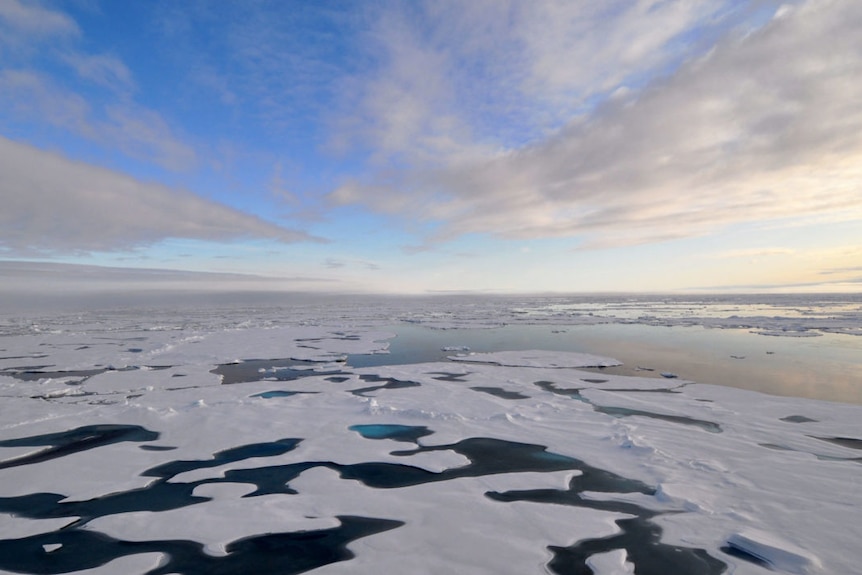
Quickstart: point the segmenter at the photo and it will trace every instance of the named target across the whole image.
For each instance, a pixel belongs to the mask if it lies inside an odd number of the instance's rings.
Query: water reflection
[[[613,323],[609,324],[579,326],[519,325],[480,329],[434,329],[414,324],[389,325],[386,329],[398,334],[390,342],[389,354],[348,356],[347,364],[360,367],[445,361],[453,352],[441,351],[446,346],[467,346],[474,352],[539,349],[553,351],[572,351],[613,357],[623,362],[623,366],[603,368],[602,373],[656,378],[660,372],[673,372],[682,379],[741,388],[770,394],[862,404],[862,337],[828,334],[813,338],[773,337],[758,335],[744,329],[709,329],[698,326],[675,327]]]

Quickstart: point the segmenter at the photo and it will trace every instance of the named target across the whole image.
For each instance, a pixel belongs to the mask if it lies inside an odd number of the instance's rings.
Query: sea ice
[[[773,534],[753,529],[748,529],[741,532],[735,533],[729,537],[727,543],[732,548],[751,555],[763,561],[773,568],[778,570],[803,575],[807,575],[820,570],[821,564],[820,560],[813,554],[781,539]]]
[[[507,350],[456,356],[449,361],[356,368],[340,361],[335,375],[326,363],[312,366],[308,377],[222,385],[216,366],[232,361],[304,359],[324,362],[358,353],[385,352],[393,315],[380,308],[360,306],[330,311],[296,309],[250,317],[246,311],[178,317],[174,314],[41,318],[36,322],[9,322],[0,345],[0,571],[11,572],[15,556],[64,558],[61,535],[98,543],[108,562],[78,567],[79,574],[142,573],[169,559],[187,541],[205,546],[203,561],[233,561],[244,545],[267,545],[297,532],[343,541],[353,556],[315,568],[321,574],[399,572],[540,573],[585,545],[590,551],[582,566],[601,574],[638,572],[640,544],[672,554],[704,553],[736,575],[765,573],[757,559],[789,573],[852,573],[862,561],[859,548],[862,495],[858,487],[862,406],[777,396],[677,379],[625,376],[584,367],[619,365],[612,358],[571,352]],[[531,314],[514,313],[511,301],[495,300],[486,311],[470,306],[466,315],[404,310],[414,321],[488,326],[491,312],[506,320]],[[359,432],[387,427],[391,430],[422,428],[405,440]],[[571,309],[556,308],[531,316],[560,327]],[[763,316],[755,321],[724,318],[724,325],[747,322],[760,328],[792,323]],[[690,320],[670,304],[653,315],[678,323]],[[822,317],[792,319],[809,330],[829,327]],[[141,431],[110,442],[98,430],[122,432],[138,425]],[[598,322],[598,308],[584,308],[576,321]],[[834,322],[849,327],[861,314],[852,308]],[[71,445],[62,446],[57,438],[76,429]],[[40,572],[60,572],[73,563],[56,563]],[[519,301],[518,309],[541,309],[537,302]],[[612,313],[636,313],[621,302]]]
[[[587,564],[592,570],[594,575],[629,575],[635,573],[633,564],[627,561],[627,553],[623,550],[617,550],[593,555],[588,558]]]

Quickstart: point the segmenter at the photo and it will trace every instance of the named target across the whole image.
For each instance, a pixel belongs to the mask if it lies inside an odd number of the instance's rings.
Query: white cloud
[[[106,143],[115,142],[127,155],[153,161],[169,169],[180,170],[190,168],[196,161],[195,150],[175,136],[168,124],[158,112],[129,103],[121,103],[105,107],[106,120],[98,125],[98,136]]]
[[[80,95],[59,85],[43,75],[31,71],[7,69],[0,71],[0,105],[17,119],[32,118],[94,141],[105,147],[119,149],[133,157],[147,161],[151,161],[171,170],[180,170],[190,168],[196,160],[195,151],[176,136],[160,114],[123,99],[100,110],[94,110],[92,105]],[[116,73],[124,69],[118,61],[114,66]]]
[[[375,24],[364,40],[375,66],[360,69],[356,78],[343,87],[346,116],[335,138],[341,144],[351,137],[371,143],[378,161],[459,161],[540,140],[572,118],[589,110],[595,99],[665,71],[676,64],[682,55],[702,50],[696,36],[708,36],[712,29],[730,25],[738,19],[732,7],[740,2],[665,2],[654,0],[610,0],[598,3],[539,0],[524,3],[517,0],[442,1],[430,3],[384,3],[370,20]]]
[[[520,12],[522,26],[517,32],[525,51],[529,66],[524,91],[547,102],[557,119],[566,119],[593,94],[609,92],[642,75],[648,75],[679,57],[674,48],[674,40],[699,25],[703,26],[721,14],[724,2],[665,2],[653,0],[630,0],[593,3],[556,2],[546,0],[539,2],[540,10],[521,2],[514,5]]]
[[[0,69],[0,105],[10,117],[10,124],[12,119],[37,118],[48,124],[66,129],[86,137],[93,137],[94,131],[88,119],[90,112],[90,105],[80,96],[63,90],[39,74],[26,70]]]
[[[282,242],[312,241],[317,240],[304,232],[285,228],[184,191],[142,181],[105,169],[75,161],[0,137],[0,250],[8,256],[125,250],[171,238],[187,238],[216,241],[227,241],[245,238],[267,238]]]
[[[113,152],[117,150],[136,159],[154,163],[170,170],[187,170],[197,161],[195,151],[181,139],[159,112],[136,103],[132,97],[136,84],[132,72],[120,58],[111,53],[89,53],[81,39],[82,31],[69,16],[36,2],[22,3],[15,0],[0,0],[0,49],[6,39],[12,48],[3,55],[9,56],[0,72],[0,119],[12,125],[39,124],[62,129],[76,136],[83,137]],[[82,82],[49,72],[43,64],[51,61],[69,66]]]
[[[123,93],[131,91],[134,87],[134,83],[131,72],[121,60],[114,56],[107,54],[94,54],[90,55],[74,52],[63,55],[63,60],[73,68],[79,76],[116,92]]]
[[[378,210],[442,223],[437,241],[476,231],[510,238],[583,237],[585,246],[602,247],[633,244],[706,234],[736,222],[817,214],[845,218],[862,218],[862,82],[862,3],[833,0],[810,0],[746,35],[730,34],[705,55],[681,65],[672,75],[607,101],[590,114],[577,116],[551,137],[480,160],[463,161],[445,156],[446,168],[417,163],[407,170],[388,169],[367,180],[348,183],[330,197],[337,203],[361,202]],[[610,89],[630,72],[668,60],[662,50],[675,31],[684,31],[697,15],[663,4],[659,7],[670,32],[653,31],[634,18],[629,46],[645,45],[626,52],[621,38],[613,58],[600,50],[594,58],[603,64],[580,80],[548,77],[551,84],[577,86],[595,83]],[[618,71],[605,82],[598,75],[605,66]],[[530,33],[542,43],[541,29]],[[547,73],[564,64],[560,59]]]
[[[10,40],[14,37],[18,40],[22,40],[28,37],[39,36],[75,35],[81,32],[73,20],[61,13],[45,8],[34,2],[23,3],[18,0],[0,0],[0,23],[6,30],[6,34],[0,34],[0,37]]]

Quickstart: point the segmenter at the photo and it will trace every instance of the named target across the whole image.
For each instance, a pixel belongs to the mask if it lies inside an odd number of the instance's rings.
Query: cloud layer
[[[738,222],[818,215],[826,220],[862,218],[862,82],[862,3],[836,0],[810,0],[795,7],[783,7],[759,29],[733,29],[707,52],[673,67],[662,49],[679,40],[675,32],[689,30],[693,19],[705,16],[668,8],[670,3],[638,3],[610,23],[614,26],[648,4],[661,8],[644,17],[665,28],[650,35],[641,30],[630,44],[614,41],[606,51],[593,36],[599,66],[590,66],[587,47],[575,41],[574,53],[583,55],[586,65],[576,58],[567,66],[548,49],[532,59],[531,74],[547,74],[531,82],[547,101],[568,95],[585,107],[592,94],[577,92],[583,84],[614,92],[604,103],[583,111],[556,107],[570,115],[567,124],[543,138],[490,151],[486,143],[477,138],[472,155],[424,147],[425,155],[411,154],[409,145],[444,141],[431,117],[465,117],[454,105],[447,110],[423,108],[422,92],[413,93],[421,101],[402,114],[416,131],[394,139],[391,129],[376,135],[384,148],[395,141],[395,149],[379,171],[346,184],[330,196],[335,203],[362,203],[384,212],[420,217],[440,225],[431,242],[479,232],[510,238],[580,237],[587,247],[619,246],[701,235]],[[432,45],[412,58],[419,62],[430,59],[427,67],[399,63],[399,68],[429,71],[441,77],[459,77],[445,68],[455,64],[435,55]],[[627,72],[645,68],[667,67],[673,73],[653,76],[643,87],[627,87],[638,80]],[[450,101],[460,101],[461,92],[454,88]],[[526,84],[512,81],[511,88],[523,91]],[[462,132],[469,123],[452,120]],[[602,78],[602,69],[618,71]]]
[[[303,232],[284,228],[226,206],[204,199],[189,192],[140,181],[119,173],[72,160],[0,137],[0,230],[0,249],[8,255],[56,254],[97,251],[118,251],[158,242],[167,238],[189,238],[202,240],[225,241],[241,238],[265,238],[283,242],[307,241],[315,239]]]
[[[61,3],[0,0],[0,257],[48,257],[59,260],[71,253],[122,262],[117,253],[204,269],[305,270],[309,277],[354,277],[359,281],[446,289],[468,287],[615,289],[629,281],[608,262],[642,278],[644,287],[697,285],[701,282],[807,282],[821,269],[849,269],[857,264],[851,254],[819,259],[812,250],[860,243],[862,160],[862,3],[848,0],[610,0],[589,3],[564,0],[377,0],[361,3],[292,3],[258,0],[238,4],[85,2]],[[314,241],[313,233],[333,238],[327,246],[243,245],[246,240]],[[195,242],[164,242],[172,237],[225,243],[197,251]],[[589,249],[649,244],[665,244],[600,254]],[[588,281],[573,270],[602,268],[601,277]],[[513,279],[514,265],[535,271]]]

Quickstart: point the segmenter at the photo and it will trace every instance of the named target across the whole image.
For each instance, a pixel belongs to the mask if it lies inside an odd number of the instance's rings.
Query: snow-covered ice
[[[442,326],[474,324],[486,330],[494,317],[530,316],[562,326],[595,320],[601,307],[507,304],[494,299],[484,312],[474,307],[460,317],[439,306],[427,310],[358,306],[353,310],[222,310],[187,314],[122,312],[5,319],[0,350],[0,573],[377,573],[382,572],[680,574],[852,573],[860,571],[862,405],[772,395],[659,375],[660,370],[624,376],[613,357],[538,348],[467,352],[467,346],[451,345],[451,360],[354,367],[356,353],[383,357],[397,332],[393,317]],[[807,330],[834,329],[834,318],[799,312],[789,319]],[[782,321],[700,317],[762,330]],[[665,312],[667,321],[689,321],[708,306],[683,315],[678,305]],[[860,309],[849,307],[841,317],[849,339]],[[225,364],[244,375],[227,384]]]
[[[731,548],[751,555],[761,560],[774,569],[803,575],[816,572],[821,567],[819,559],[811,553],[786,542],[776,535],[751,529],[739,533],[735,533],[729,537],[728,544]]]

